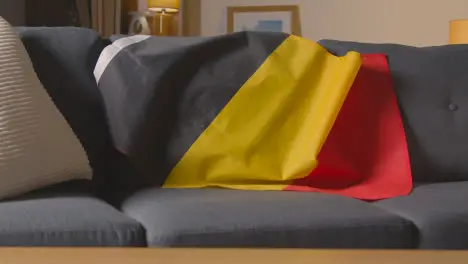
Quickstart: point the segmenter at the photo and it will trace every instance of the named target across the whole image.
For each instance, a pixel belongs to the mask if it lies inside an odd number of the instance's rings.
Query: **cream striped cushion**
[[[76,136],[43,87],[36,75],[29,57],[21,41],[7,21],[0,17],[0,198],[10,197],[53,184],[74,179],[90,179],[91,171],[85,151]]]

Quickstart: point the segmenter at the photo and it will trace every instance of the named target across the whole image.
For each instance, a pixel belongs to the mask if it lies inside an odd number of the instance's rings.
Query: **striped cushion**
[[[0,198],[9,197],[53,184],[74,179],[89,179],[92,174],[86,154],[81,144],[42,86],[35,73],[29,57],[18,36],[9,24],[4,19],[0,17]]]

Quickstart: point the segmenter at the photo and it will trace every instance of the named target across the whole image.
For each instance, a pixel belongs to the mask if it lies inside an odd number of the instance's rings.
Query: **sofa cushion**
[[[465,71],[468,67],[468,45],[458,45],[418,48],[392,44],[368,44],[328,40],[323,40],[318,42],[333,53],[340,55],[352,50],[364,53],[382,53],[387,54],[396,93],[404,121],[413,172],[413,178],[417,181],[443,181],[468,180],[468,136],[468,75]]]
[[[90,29],[70,27],[22,27],[17,29],[21,39],[29,54],[38,77],[56,105],[70,125],[81,142],[87,154],[93,170],[93,182],[100,195],[114,204],[119,204],[123,197],[137,189],[141,188],[141,176],[125,156],[116,151],[112,143],[103,106],[102,97],[93,74],[94,68],[101,52],[108,43],[100,38],[98,33]]]
[[[0,118],[0,199],[20,194],[53,184],[76,179],[90,179],[92,174],[85,151],[76,136],[43,87],[36,74],[29,57],[23,45],[15,31],[7,21],[0,17]]]
[[[0,246],[146,246],[144,229],[138,222],[126,216],[111,206],[89,194],[89,184],[85,182],[73,182],[40,190],[33,193],[6,201],[0,202]]]
[[[410,220],[415,224],[419,231],[419,239],[417,239],[419,247],[425,249],[468,249],[468,182],[457,182],[455,183],[442,183],[424,184],[416,187],[411,195],[382,201],[374,203],[382,208]]]
[[[412,247],[413,226],[409,221],[364,202],[339,196],[315,193],[241,191],[221,189],[160,189],[154,188],[140,191],[125,201],[122,206],[123,212],[142,223],[147,231],[148,245],[157,247],[162,246],[185,247],[271,247],[316,248],[407,248]]]
[[[71,27],[37,28],[26,27],[17,29],[21,39],[32,61],[35,71],[44,87],[83,145],[96,176],[96,171],[102,168],[112,147],[102,103],[102,99],[93,75],[94,67],[99,56],[106,44],[100,37],[98,33],[88,29]]]

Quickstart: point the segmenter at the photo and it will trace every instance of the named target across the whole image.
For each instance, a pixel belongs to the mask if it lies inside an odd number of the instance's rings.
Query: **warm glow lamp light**
[[[449,43],[452,44],[468,44],[468,19],[457,19],[459,20],[454,20],[450,21],[449,32]]]
[[[179,11],[180,7],[180,1],[178,0],[148,0],[148,6],[149,10],[157,12],[171,13],[175,13]]]
[[[151,11],[155,12],[160,13],[160,31],[162,34],[163,28],[163,16],[167,13],[176,13],[179,11],[180,7],[180,1],[178,0],[148,0],[148,9]]]

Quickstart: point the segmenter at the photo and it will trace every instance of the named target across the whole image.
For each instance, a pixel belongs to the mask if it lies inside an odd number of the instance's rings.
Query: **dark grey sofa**
[[[132,246],[173,247],[278,247],[301,248],[393,248],[468,249],[468,140],[468,108],[464,108],[468,98],[468,45],[425,48],[417,48],[394,45],[361,44],[327,40],[320,42],[333,53],[342,54],[350,49],[366,53],[386,53],[389,57],[393,80],[405,124],[414,175],[415,187],[412,195],[371,203],[328,194],[287,192],[256,192],[213,189],[185,190],[160,189],[146,186],[130,163],[112,147],[102,104],[102,99],[94,80],[93,69],[100,52],[108,44],[93,31],[75,28],[19,28],[19,33],[30,55],[39,78],[81,141],[88,154],[94,173],[93,182],[73,182],[61,184],[6,201],[0,202],[0,246]]]

